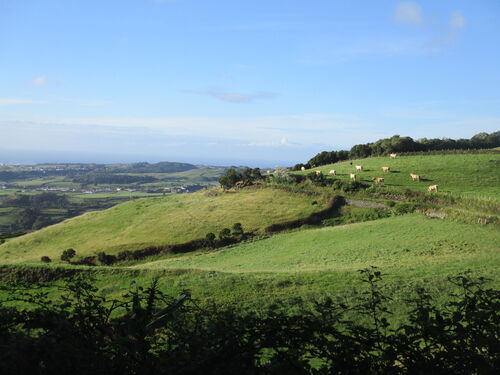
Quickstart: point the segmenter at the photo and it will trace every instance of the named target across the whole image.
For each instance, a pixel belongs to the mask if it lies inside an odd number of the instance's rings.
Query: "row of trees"
[[[301,167],[310,168],[321,165],[330,164],[349,159],[363,158],[371,156],[378,156],[387,155],[391,153],[439,151],[444,150],[486,149],[491,148],[500,147],[500,131],[488,134],[484,132],[475,135],[469,139],[455,139],[446,138],[440,139],[436,138],[432,139],[424,138],[415,141],[410,137],[403,137],[396,135],[390,138],[381,139],[373,143],[359,144],[352,147],[350,151],[343,150],[339,151],[324,151],[319,153],[312,158],[305,164],[297,164],[292,169],[300,171]]]

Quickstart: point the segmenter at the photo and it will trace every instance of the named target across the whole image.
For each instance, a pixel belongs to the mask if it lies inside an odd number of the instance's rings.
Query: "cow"
[[[390,167],[382,167],[383,172],[389,172],[390,171]]]
[[[428,191],[430,192],[432,191],[436,191],[437,193],[438,189],[438,185],[432,185],[428,187]]]
[[[411,177],[413,181],[420,181],[420,177],[421,179],[420,175],[414,174],[410,174]]]
[[[323,173],[319,170],[317,170],[315,171],[316,175],[320,175]]]
[[[356,180],[357,176],[356,174],[351,173],[350,176],[351,181],[352,180]]]
[[[394,159],[398,156],[397,155],[396,153],[392,153],[388,156],[390,156],[390,158]]]
[[[305,167],[303,165],[301,168],[301,171],[305,171]]]
[[[336,175],[336,170],[330,170],[329,173],[331,175]]]
[[[355,166],[356,170],[357,171],[363,171],[363,167],[358,165]]]
[[[382,183],[384,182],[384,178],[376,177],[372,178],[372,180],[376,183]]]

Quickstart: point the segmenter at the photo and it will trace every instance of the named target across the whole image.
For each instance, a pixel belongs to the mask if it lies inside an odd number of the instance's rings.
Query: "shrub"
[[[50,263],[52,261],[51,258],[50,258],[47,256],[42,256],[41,259],[42,262],[46,263]]]
[[[224,240],[229,238],[231,237],[231,233],[230,229],[226,228],[223,228],[219,233],[219,238],[220,240]]]
[[[394,214],[398,215],[402,215],[414,212],[418,206],[418,205],[410,203],[397,203],[393,208],[393,210]]]
[[[61,255],[60,259],[63,261],[70,262],[72,258],[76,255],[76,251],[74,249],[70,248],[71,249],[64,250]]]
[[[241,223],[235,223],[232,228],[232,234],[233,238],[240,240],[242,239],[244,235],[244,231]]]
[[[206,246],[211,248],[215,247],[216,241],[216,237],[214,233],[211,232],[206,234],[205,240]]]
[[[295,180],[286,168],[276,167],[274,172],[273,175],[273,180],[277,183],[282,184],[286,184],[294,182]]]
[[[117,258],[116,256],[107,254],[104,252],[100,252],[97,254],[97,258],[100,263],[106,265],[110,265],[116,262]]]
[[[416,288],[403,300],[409,309],[402,322],[391,320],[394,304],[390,304],[389,290],[381,284],[382,274],[376,269],[361,270],[364,289],[355,291],[351,298],[338,300],[331,297],[311,301],[310,306],[295,312],[273,307],[257,312],[247,312],[224,306],[210,305],[200,307],[187,292],[174,299],[162,293],[156,279],[146,288],[133,284],[121,299],[109,298],[99,293],[90,280],[74,276],[59,288],[63,298],[54,300],[52,294],[21,288],[17,285],[1,286],[7,295],[0,300],[0,329],[2,340],[0,355],[0,370],[6,374],[70,373],[74,375],[83,374],[256,374],[491,374],[498,373],[499,361],[498,338],[500,334],[499,315],[500,294],[498,290],[485,288],[486,280],[461,275],[448,279],[457,293],[448,296],[447,301],[438,300],[424,288]],[[18,301],[30,308],[6,307],[3,300]],[[283,280],[283,287],[291,285]]]

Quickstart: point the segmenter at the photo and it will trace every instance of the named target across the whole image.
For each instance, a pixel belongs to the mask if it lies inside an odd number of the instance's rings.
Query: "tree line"
[[[379,156],[388,155],[392,153],[423,152],[447,150],[473,150],[500,147],[500,131],[488,134],[484,132],[474,135],[471,139],[466,139],[434,138],[435,139],[422,138],[414,141],[411,137],[403,137],[397,135],[370,143],[354,145],[349,151],[345,150],[335,151],[324,151],[319,153],[313,157],[305,164],[297,164],[291,169],[299,171],[302,167],[309,168],[317,167],[321,165],[332,164],[341,161],[352,159],[364,158],[372,156]]]

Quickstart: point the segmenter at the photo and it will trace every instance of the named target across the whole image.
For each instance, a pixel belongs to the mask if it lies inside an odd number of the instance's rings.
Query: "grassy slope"
[[[426,191],[429,185],[439,184],[440,192],[449,192],[455,194],[459,194],[470,197],[489,198],[500,201],[500,154],[458,154],[456,155],[438,155],[404,156],[393,159],[386,157],[377,157],[358,160],[353,160],[351,166],[349,161],[319,167],[312,170],[319,170],[326,174],[332,169],[336,169],[339,178],[343,180],[349,179],[349,173],[357,173],[362,181],[372,183],[371,177],[384,177],[386,187],[406,188],[418,191]],[[420,174],[424,180],[417,182],[412,182],[409,173]],[[365,168],[363,172],[355,172],[355,165],[361,165]],[[383,165],[391,168],[391,173],[384,173],[381,169]],[[311,170],[305,170],[302,174],[310,174]]]
[[[57,260],[63,249],[74,248],[80,256],[92,255],[100,251],[112,252],[127,249],[135,249],[150,245],[180,243],[205,236],[209,232],[218,233],[222,228],[231,226],[236,222],[241,222],[245,230],[261,229],[269,224],[298,218],[308,215],[321,207],[310,205],[313,199],[277,190],[261,189],[217,196],[208,196],[203,192],[186,195],[180,195],[136,200],[116,206],[104,211],[91,212],[10,241],[0,247],[0,259],[4,262],[38,261],[43,254]]]
[[[496,229],[486,226],[462,224],[448,220],[431,219],[415,214],[337,227],[304,230],[274,236],[268,239],[211,252],[199,252],[128,268],[106,267],[76,267],[96,272],[96,282],[106,295],[118,297],[126,291],[132,279],[144,286],[154,277],[160,276],[160,288],[171,295],[177,295],[185,289],[190,289],[194,297],[203,301],[215,300],[220,303],[235,305],[245,309],[252,309],[282,300],[290,301],[286,308],[292,308],[311,297],[340,294],[348,297],[360,285],[357,270],[378,265],[385,275],[385,284],[397,310],[404,307],[404,301],[417,284],[431,289],[439,299],[446,299],[452,289],[446,278],[470,269],[473,275],[491,277],[495,286],[500,282],[497,272],[500,265],[500,255],[496,240],[498,236]]]
[[[418,273],[423,275],[448,271],[456,271],[468,268],[493,270],[500,268],[500,252],[498,246],[498,230],[485,226],[464,224],[449,220],[431,219],[419,214],[412,214],[356,224],[299,231],[275,236],[268,239],[202,254],[190,255],[143,264],[137,267],[192,269],[239,273],[252,272],[290,272],[313,271],[350,272],[371,266],[377,266],[395,274]]]

